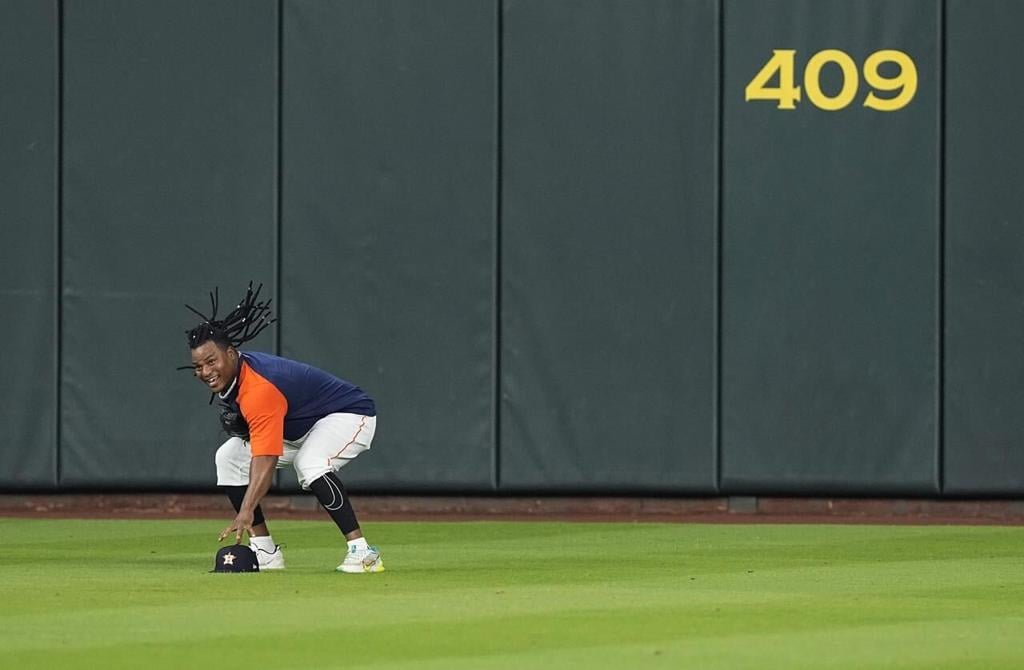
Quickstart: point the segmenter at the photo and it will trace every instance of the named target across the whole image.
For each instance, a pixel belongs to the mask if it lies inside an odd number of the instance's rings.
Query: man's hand
[[[250,481],[244,498],[240,506],[240,510],[232,524],[225,528],[219,536],[219,541],[222,541],[234,531],[236,536],[236,543],[241,543],[243,532],[248,533],[251,538],[253,531],[252,527],[253,523],[254,510],[269,490],[273,479],[273,474],[278,460],[278,456],[256,456],[251,459],[250,470]]]
[[[236,538],[236,544],[240,544],[243,536],[243,532],[247,533],[251,538],[253,530],[252,528],[253,522],[253,512],[247,511],[243,508],[237,515],[232,524],[223,530],[220,535],[218,541],[222,541],[226,538],[233,532],[235,532]]]

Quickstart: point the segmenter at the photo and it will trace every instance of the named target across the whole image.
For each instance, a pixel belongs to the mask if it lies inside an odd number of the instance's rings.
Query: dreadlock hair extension
[[[260,301],[258,297],[263,287],[262,283],[255,289],[250,281],[245,296],[230,313],[220,319],[216,318],[219,308],[219,293],[217,288],[210,292],[211,312],[209,317],[186,303],[187,308],[203,320],[200,324],[186,332],[190,348],[195,349],[207,341],[213,341],[219,345],[237,347],[253,339],[265,329],[275,322],[277,318],[271,318],[270,304],[272,300]]]
[[[238,347],[242,344],[251,340],[277,320],[271,317],[270,307],[271,300],[262,301],[258,299],[263,286],[262,283],[254,290],[250,280],[245,296],[230,313],[221,319],[217,318],[219,307],[219,292],[217,287],[210,293],[211,311],[209,317],[186,303],[185,307],[201,318],[202,322],[195,327],[186,331],[190,349],[194,349],[211,340],[222,347]],[[179,366],[177,370],[193,370],[193,365]],[[216,394],[211,394],[210,403],[211,405]]]

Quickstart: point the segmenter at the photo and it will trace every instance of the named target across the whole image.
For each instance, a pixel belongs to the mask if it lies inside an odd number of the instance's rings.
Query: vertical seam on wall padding
[[[715,452],[714,465],[715,491],[721,493],[722,486],[722,321],[723,303],[722,299],[723,251],[723,151],[724,127],[724,6],[725,0],[717,0],[717,59],[716,136],[715,163],[716,161],[715,232],[714,307],[715,311],[714,326],[713,423],[713,447]]]
[[[936,319],[937,323],[936,336],[936,471],[938,493],[943,495],[945,482],[944,474],[945,428],[944,422],[945,322],[945,237],[946,215],[945,207],[946,171],[946,71],[947,43],[947,20],[948,0],[941,0],[939,7],[938,52],[938,117],[937,129],[938,133],[937,162],[937,213],[938,217],[936,271]]]
[[[276,80],[276,93],[275,180],[275,239],[274,262],[275,300],[277,304],[277,320],[275,326],[275,351],[280,356],[282,352],[282,284],[282,208],[283,161],[282,157],[283,145],[283,0],[278,0],[277,7]]]
[[[501,314],[502,253],[501,237],[502,225],[502,161],[503,113],[503,0],[495,0],[495,145],[494,200],[493,281],[493,294],[492,299],[493,309],[492,364],[493,386],[492,427],[492,489],[498,490],[501,484],[500,453],[501,390],[502,386],[501,368],[502,324]]]
[[[64,128],[63,115],[64,93],[64,0],[55,0],[56,24],[55,46],[56,50],[55,159],[55,210],[54,214],[55,238],[54,278],[55,284],[54,319],[54,398],[55,410],[54,441],[55,455],[54,468],[55,484],[59,487],[62,476],[61,446],[62,430],[62,357],[63,269],[63,237],[62,233],[63,205],[63,142]]]
[[[274,224],[275,232],[274,241],[273,272],[275,301],[277,305],[277,318],[274,331],[275,353],[281,355],[283,350],[282,341],[282,255],[282,151],[283,69],[283,0],[276,0],[276,65],[275,148],[275,197]],[[281,470],[274,472],[273,485],[275,490],[280,489],[282,476]]]

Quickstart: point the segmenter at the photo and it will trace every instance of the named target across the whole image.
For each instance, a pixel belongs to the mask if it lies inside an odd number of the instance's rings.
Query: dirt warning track
[[[352,495],[359,518],[366,521],[522,521],[526,520],[547,521],[719,523],[807,523],[1024,525],[1024,500],[956,500],[740,497],[676,498],[537,496],[521,497]],[[26,518],[230,518],[232,511],[224,496],[216,494],[145,494],[119,493],[115,494],[0,494],[0,516]],[[311,495],[271,495],[264,500],[263,507],[268,518],[328,520]]]

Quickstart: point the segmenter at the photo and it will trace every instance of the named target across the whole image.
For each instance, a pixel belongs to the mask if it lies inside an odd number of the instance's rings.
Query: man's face
[[[238,362],[238,352],[232,347],[223,348],[212,341],[208,341],[191,350],[191,355],[195,376],[213,392],[222,393],[231,383],[237,374]]]

